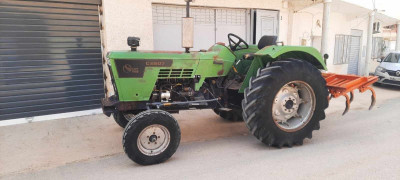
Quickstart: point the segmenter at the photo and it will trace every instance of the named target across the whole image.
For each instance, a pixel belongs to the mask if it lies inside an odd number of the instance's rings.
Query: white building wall
[[[368,15],[365,16],[361,15],[358,17],[347,15],[343,13],[336,12],[331,10],[330,18],[330,31],[328,37],[330,43],[328,45],[328,53],[330,57],[327,62],[328,70],[331,72],[347,74],[348,64],[338,65],[333,65],[335,42],[335,35],[338,34],[351,35],[351,29],[355,29],[362,30],[363,32],[361,52],[363,52],[363,49],[366,44],[366,35],[367,31]],[[320,48],[320,41],[322,29],[322,20],[323,10],[322,3],[314,6],[307,8],[293,14],[293,25],[292,34],[291,45],[302,45],[302,40],[305,40],[307,46],[312,46],[318,49]],[[360,62],[364,61],[365,56],[362,53]],[[320,24],[321,26],[317,25]]]
[[[127,36],[137,36],[141,38],[141,44],[139,49],[146,50],[151,50],[154,48],[153,41],[152,3],[162,4],[185,5],[184,0],[103,0],[104,18],[103,22],[104,26],[104,35],[105,51],[116,50],[128,50],[129,48],[126,43]],[[312,46],[318,49],[320,48],[321,28],[318,24],[322,25],[323,5],[319,4],[303,9],[298,12],[294,12],[289,8],[284,7],[282,0],[196,0],[191,6],[217,7],[228,8],[263,9],[280,10],[279,25],[279,41],[283,41],[286,45],[302,45],[302,40],[305,39],[305,45]],[[330,56],[327,63],[329,71],[337,73],[347,73],[347,64],[341,65],[333,65],[335,38],[335,34],[340,34],[351,35],[351,29],[358,29],[363,31],[360,63],[364,62],[365,55],[363,54],[365,51],[368,18],[368,14],[361,14],[356,16],[348,15],[331,10],[331,21],[329,37],[328,52]],[[376,65],[372,65],[370,69],[374,69]]]
[[[130,49],[127,44],[127,36],[137,36],[141,38],[141,43],[139,49],[153,49],[152,13],[151,0],[103,0],[103,19],[104,35],[105,52],[113,50],[126,50]]]
[[[103,0],[103,5],[104,17],[103,21],[104,29],[104,37],[105,51],[118,50],[130,50],[125,40],[129,36],[136,36],[141,38],[141,43],[138,49],[147,50],[154,50],[153,40],[152,5],[152,3],[179,5],[185,5],[185,0]],[[192,6],[219,7],[227,8],[256,9],[263,9],[278,10],[280,11],[279,34],[279,40],[287,44],[288,24],[288,10],[283,7],[282,0],[204,0],[196,0],[195,3],[191,3]]]

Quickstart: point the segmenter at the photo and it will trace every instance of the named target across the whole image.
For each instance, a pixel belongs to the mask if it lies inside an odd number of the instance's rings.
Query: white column
[[[323,14],[322,30],[321,45],[321,53],[322,55],[327,54],[328,50],[328,43],[329,25],[330,7],[332,0],[324,0],[323,3],[324,3]]]
[[[400,51],[400,21],[398,21],[397,24],[397,28],[396,41],[396,45],[395,49],[396,51]]]
[[[372,50],[373,30],[373,26],[375,14],[376,10],[375,10],[371,12],[370,11],[369,18],[368,26],[367,37],[366,56],[364,64],[364,69],[363,71],[365,76],[368,76],[369,74],[369,63],[371,60]]]
[[[287,41],[287,45],[294,45],[292,44],[293,40],[292,42],[293,36],[293,24],[294,14],[294,10],[291,8],[289,8],[288,11],[288,30]]]

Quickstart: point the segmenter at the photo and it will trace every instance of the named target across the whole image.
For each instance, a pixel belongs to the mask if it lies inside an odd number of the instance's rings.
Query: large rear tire
[[[311,64],[304,61],[293,59],[287,59],[274,62],[268,67],[258,70],[257,75],[250,80],[249,87],[245,89],[244,98],[242,102],[243,112],[243,118],[251,133],[261,141],[270,146],[282,147],[283,146],[301,145],[306,137],[312,139],[312,130],[318,130],[320,127],[319,121],[325,119],[325,114],[324,110],[328,107],[328,92],[325,79],[322,76],[320,71]]]
[[[176,151],[180,143],[181,133],[179,126],[175,118],[167,112],[160,110],[148,110],[138,114],[129,122],[124,131],[123,140],[123,148],[128,157],[135,162],[142,165],[149,165],[163,162],[170,158]]]

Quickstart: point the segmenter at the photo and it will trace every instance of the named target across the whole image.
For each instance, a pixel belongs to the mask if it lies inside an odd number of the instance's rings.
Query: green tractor
[[[221,43],[215,44],[206,51],[192,52],[135,51],[140,39],[132,37],[128,41],[134,51],[108,53],[109,66],[115,91],[115,95],[102,100],[104,113],[108,116],[113,115],[116,122],[125,129],[123,137],[123,146],[126,153],[136,163],[147,165],[164,161],[173,155],[179,144],[181,135],[177,120],[169,113],[177,113],[181,110],[200,109],[213,109],[215,113],[230,121],[239,121],[243,119],[252,134],[265,144],[278,147],[300,145],[306,137],[311,138],[313,130],[319,129],[319,121],[325,118],[324,110],[328,107],[328,91],[325,80],[319,71],[327,69],[323,59],[317,50],[311,47],[291,46],[277,46],[275,36],[263,36],[257,45],[249,45],[241,38],[233,34],[228,34],[229,48]]]
[[[107,55],[108,63],[115,94],[102,100],[103,113],[108,116],[112,115],[117,123],[125,129],[123,135],[123,148],[128,157],[138,164],[146,165],[160,163],[171,157],[179,146],[181,134],[178,122],[170,113],[177,113],[181,110],[202,109],[210,109],[223,118],[230,121],[244,121],[250,132],[259,140],[269,146],[281,147],[285,146],[302,145],[304,138],[312,138],[312,131],[320,129],[320,121],[325,118],[325,111],[329,103],[329,96],[338,97],[342,95],[346,97],[346,113],[352,99],[352,91],[358,88],[363,92],[369,89],[373,91],[369,86],[377,79],[371,78],[320,73],[326,69],[325,60],[317,50],[311,47],[278,45],[277,36],[265,36],[260,39],[257,45],[250,45],[236,34],[228,34],[229,46],[222,43],[217,43],[208,49],[195,52],[189,52],[192,42],[182,39],[187,52],[161,51],[137,51],[140,39],[135,37],[128,37],[128,43],[132,51],[113,51]],[[183,31],[192,34],[193,29],[185,29],[185,23],[194,24],[190,18],[183,18]],[[346,95],[351,92],[351,99]]]

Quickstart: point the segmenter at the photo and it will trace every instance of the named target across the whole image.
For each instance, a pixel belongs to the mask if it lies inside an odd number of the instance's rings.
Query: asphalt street
[[[182,143],[173,157],[169,160],[161,164],[148,166],[140,166],[129,160],[123,153],[119,153],[66,164],[58,167],[41,170],[5,175],[2,179],[141,179],[266,179],[400,179],[400,97],[385,100],[372,111],[368,111],[364,108],[354,108],[345,116],[341,116],[341,112],[331,113],[321,123],[320,131],[314,131],[312,140],[306,139],[303,145],[280,149],[268,147],[261,143],[251,135],[245,134],[235,134],[231,136],[202,141],[190,141]],[[365,102],[362,106],[369,106]]]

